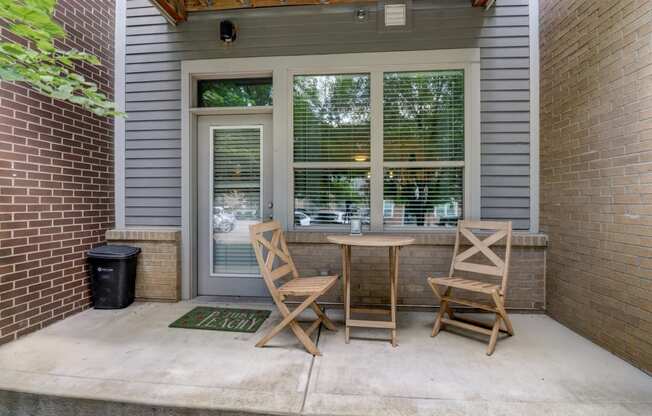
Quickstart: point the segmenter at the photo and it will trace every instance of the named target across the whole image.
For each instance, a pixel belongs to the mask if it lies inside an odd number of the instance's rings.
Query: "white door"
[[[198,295],[250,296],[268,296],[268,292],[260,275],[258,266],[249,239],[249,226],[272,217],[272,114],[252,114],[250,115],[201,116],[198,122],[198,263]]]

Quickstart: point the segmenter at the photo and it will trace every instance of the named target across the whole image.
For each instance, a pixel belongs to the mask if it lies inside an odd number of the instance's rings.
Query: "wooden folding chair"
[[[512,222],[474,221],[460,221],[458,225],[453,257],[448,277],[429,277],[428,282],[433,291],[440,301],[440,308],[437,314],[432,331],[432,337],[436,336],[445,325],[450,325],[484,334],[490,337],[486,353],[490,355],[494,352],[499,332],[505,332],[510,335],[514,335],[513,327],[505,309],[505,296],[511,250]],[[493,325],[454,315],[450,303],[463,305],[492,312],[495,314]],[[452,289],[474,292],[489,297],[491,304],[482,303],[452,296]],[[457,271],[463,271],[483,275],[487,275],[501,278],[500,285],[455,276]],[[505,256],[502,260],[490,247],[505,238]],[[474,229],[494,231],[482,240],[470,230]],[[470,243],[471,247],[460,253],[460,248],[462,236]],[[485,259],[483,263],[471,262],[471,258],[477,255]],[[505,330],[500,326],[504,322]]]
[[[334,286],[338,279],[338,275],[300,278],[290,254],[279,222],[273,221],[250,226],[250,238],[263,278],[278,309],[283,317],[282,321],[269,331],[255,346],[262,347],[288,325],[299,340],[312,355],[322,355],[309,336],[323,323],[326,328],[336,331],[336,327],[320,308],[316,302],[317,298],[325,293]],[[305,330],[300,326],[296,319],[306,308],[311,308],[319,318]],[[287,296],[306,297],[292,312],[285,303]],[[285,283],[277,287],[277,280],[290,275],[290,279]],[[265,234],[270,234],[271,238],[266,238]]]

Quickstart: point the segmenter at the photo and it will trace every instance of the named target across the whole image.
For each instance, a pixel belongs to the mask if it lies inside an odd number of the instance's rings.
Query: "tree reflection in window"
[[[198,91],[198,107],[237,107],[268,106],[272,105],[272,78],[248,78],[245,79],[200,80],[197,85]]]
[[[293,113],[294,135],[294,162],[341,162],[368,161],[370,154],[370,83],[368,74],[344,74],[340,75],[303,75],[294,77]]]

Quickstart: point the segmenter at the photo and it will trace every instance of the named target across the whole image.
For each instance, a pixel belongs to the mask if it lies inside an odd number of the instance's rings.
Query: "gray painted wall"
[[[402,32],[380,33],[376,17],[381,15],[372,10],[366,23],[354,21],[352,8],[342,6],[278,9],[260,9],[247,12],[203,13],[176,27],[170,26],[148,0],[127,0],[126,109],[129,117],[126,122],[125,199],[126,225],[131,226],[179,226],[181,222],[180,60],[238,57],[457,48],[481,47],[481,68],[482,218],[487,219],[513,219],[516,228],[527,229],[529,225],[529,79],[528,0],[499,0],[497,6],[489,11],[470,7],[470,0],[415,0],[411,30]],[[233,46],[225,47],[217,39],[217,22],[226,15],[239,25],[239,38]]]

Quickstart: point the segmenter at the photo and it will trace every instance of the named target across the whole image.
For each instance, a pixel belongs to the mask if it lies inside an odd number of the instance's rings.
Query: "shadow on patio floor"
[[[0,410],[0,414],[51,415],[60,410],[67,415],[188,415],[252,413],[306,415],[529,415],[652,415],[652,378],[543,315],[512,315],[517,336],[500,341],[493,357],[485,356],[485,342],[445,331],[433,339],[429,335],[434,314],[422,312],[399,312],[399,346],[393,349],[382,330],[354,329],[350,344],[344,344],[344,330],[333,333],[321,328],[318,345],[324,356],[312,358],[288,331],[270,341],[270,348],[254,348],[255,341],[281,318],[275,311],[256,334],[167,328],[170,323],[199,304],[191,301],[174,304],[138,303],[122,311],[89,310],[0,348]],[[328,310],[341,328],[341,310]],[[273,309],[270,304],[245,305]],[[242,304],[219,304],[223,306],[246,306]]]

